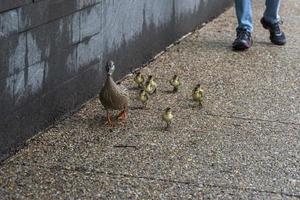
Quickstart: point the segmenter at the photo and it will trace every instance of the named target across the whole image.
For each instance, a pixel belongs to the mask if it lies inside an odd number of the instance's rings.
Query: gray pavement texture
[[[154,74],[159,84],[159,92],[151,98],[147,109],[137,109],[141,105],[135,99],[138,92],[135,88],[131,76],[122,82],[130,91],[132,99],[127,126],[116,125],[112,130],[105,125],[105,112],[98,99],[92,100],[72,116],[60,122],[27,142],[25,147],[14,156],[7,160],[0,166],[0,199],[7,199],[300,199],[300,63],[300,0],[285,0],[282,6],[283,27],[288,39],[288,45],[281,47],[270,44],[267,33],[259,24],[260,15],[263,11],[264,6],[262,1],[254,1],[255,21],[256,23],[254,37],[255,42],[252,48],[245,52],[231,52],[231,43],[235,36],[236,21],[233,9],[228,10],[221,16],[189,36],[140,71],[145,74]],[[201,83],[205,91],[204,105],[201,110],[191,102],[191,90],[197,83]],[[170,131],[163,131],[164,125],[160,117],[163,109],[171,105],[175,118]],[[169,93],[171,89],[167,82],[173,74],[178,74],[183,83],[178,94]]]

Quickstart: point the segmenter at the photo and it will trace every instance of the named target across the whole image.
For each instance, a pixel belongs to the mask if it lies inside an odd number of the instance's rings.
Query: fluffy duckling
[[[197,84],[195,88],[193,90],[192,94],[193,100],[198,103],[199,103],[199,106],[202,107],[202,104],[204,95],[204,91],[202,89],[200,84]]]
[[[151,75],[149,75],[148,78],[147,82],[151,83],[155,88],[157,87],[157,83],[155,81],[153,76]]]
[[[155,90],[156,93],[157,86],[158,86],[154,79],[155,78],[151,75],[149,75],[147,81],[146,80],[146,85],[149,84],[153,85],[152,86]]]
[[[137,84],[139,88],[142,88],[143,86],[143,84],[145,80],[143,75],[139,72],[138,71],[134,79],[135,83]]]
[[[147,81],[144,89],[148,94],[152,95],[152,94],[156,93],[157,85],[155,85],[157,83],[154,82],[155,84],[152,84],[154,83],[150,81]]]
[[[199,84],[198,84],[194,87],[193,92],[199,91],[201,89],[201,85]]]
[[[167,123],[166,129],[169,129],[170,127],[170,125],[173,119],[173,113],[172,115],[171,109],[172,108],[168,107],[164,110],[164,112],[162,116],[162,120]]]
[[[178,92],[179,87],[181,84],[181,83],[177,75],[172,76],[174,77],[168,82],[173,86],[173,90],[174,94],[176,92]]]
[[[148,99],[149,101],[149,96],[147,92],[145,90],[141,90],[138,97],[139,101],[141,101],[144,106],[145,109],[147,105],[147,103]]]

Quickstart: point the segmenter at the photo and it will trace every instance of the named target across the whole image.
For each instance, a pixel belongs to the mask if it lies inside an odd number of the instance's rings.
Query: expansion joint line
[[[66,169],[60,166],[56,166],[54,169],[58,170],[71,171],[83,173],[94,173],[104,175],[108,177],[116,179],[119,177],[135,179],[142,179],[146,180],[163,182],[167,183],[180,184],[187,185],[198,188],[211,188],[228,189],[232,189],[240,191],[253,192],[264,193],[273,194],[290,197],[295,197],[300,198],[300,194],[290,194],[285,192],[281,192],[266,190],[261,190],[253,188],[247,187],[243,188],[236,186],[229,186],[212,184],[204,183],[198,183],[191,181],[183,181],[168,179],[151,177],[143,176],[138,176],[127,174],[120,173],[106,172],[98,170],[92,169],[88,169],[84,167],[77,167],[74,169]],[[42,168],[47,168],[49,167],[43,166],[39,166]]]
[[[231,116],[221,115],[209,113],[204,113],[203,115],[215,117],[225,118],[232,119],[236,119],[250,121],[256,121],[270,123],[277,123],[287,125],[291,125],[300,126],[300,123],[289,122],[285,122],[277,120],[268,120],[256,118],[249,118],[243,117]]]

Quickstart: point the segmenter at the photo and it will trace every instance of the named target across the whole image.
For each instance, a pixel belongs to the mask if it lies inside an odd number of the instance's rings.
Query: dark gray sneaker
[[[272,43],[278,45],[282,45],[286,44],[286,38],[284,32],[281,31],[280,26],[280,22],[278,22],[274,24],[272,24],[268,22],[263,18],[262,17],[260,21],[264,28],[269,30],[270,34],[270,39]]]
[[[235,40],[232,45],[232,48],[235,50],[242,51],[247,49],[251,47],[253,43],[252,37],[251,36],[251,32],[248,31],[244,29],[237,29],[237,36]]]

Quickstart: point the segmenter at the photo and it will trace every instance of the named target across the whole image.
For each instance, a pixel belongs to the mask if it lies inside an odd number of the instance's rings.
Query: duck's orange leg
[[[108,109],[107,111],[107,121],[109,125],[109,126],[114,127],[114,125],[111,118],[111,114],[110,116]]]
[[[123,124],[124,124],[127,117],[127,108],[123,108],[125,109],[121,111],[118,115],[118,119],[120,119]]]

